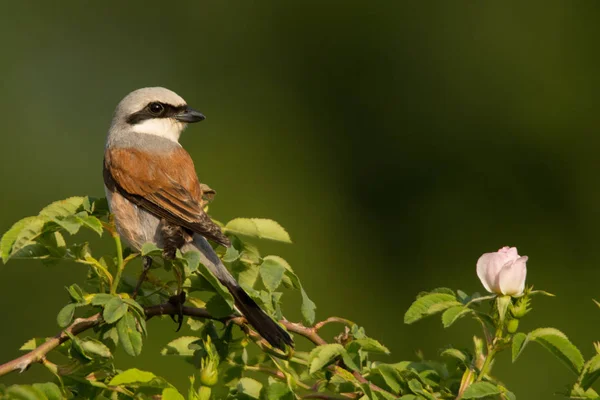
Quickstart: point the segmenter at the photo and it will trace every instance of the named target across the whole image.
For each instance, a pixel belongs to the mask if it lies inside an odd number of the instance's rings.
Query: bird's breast
[[[111,212],[114,216],[115,223],[120,236],[127,241],[130,246],[136,250],[140,250],[144,243],[151,242],[162,248],[163,246],[161,235],[161,223],[160,219],[129,201],[123,196],[116,191],[112,191],[105,185],[105,190],[108,204]]]

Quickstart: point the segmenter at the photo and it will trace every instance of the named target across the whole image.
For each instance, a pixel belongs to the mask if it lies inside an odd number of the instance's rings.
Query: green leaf
[[[592,385],[600,376],[600,354],[597,354],[593,357],[585,364],[580,380],[581,387],[585,390],[589,389]]]
[[[61,392],[60,388],[54,383],[50,382],[45,383],[36,383],[32,385],[33,388],[43,393],[48,400],[62,400],[64,397]]]
[[[132,368],[122,372],[113,377],[108,384],[110,386],[119,386],[123,385],[128,386],[147,386],[160,387],[162,386],[149,385],[154,381],[159,381],[163,378],[158,377],[154,374],[150,372],[140,370],[136,368]],[[168,384],[162,387],[171,387]]]
[[[528,336],[530,341],[534,341],[540,344],[548,350],[558,358],[577,375],[582,368],[584,363],[583,357],[577,347],[576,348],[562,332],[554,328],[539,328],[529,333]]]
[[[84,349],[82,344],[82,340],[67,331],[64,331],[70,339],[69,355],[83,363],[87,363],[93,360],[93,358],[87,354],[86,350]]]
[[[6,391],[6,396],[3,396],[3,398],[14,400],[48,400],[44,392],[32,386],[26,385],[11,385]]]
[[[387,364],[380,364],[375,368],[383,378],[388,387],[394,392],[396,393],[400,392],[401,388],[400,382],[402,382],[402,379],[398,370],[392,366]]]
[[[224,229],[226,233],[240,234],[246,236],[283,242],[288,243],[292,243],[289,235],[282,226],[275,221],[269,219],[255,218],[237,218],[228,222]]]
[[[453,358],[461,362],[466,365],[470,363],[470,355],[465,352],[458,349],[452,348],[448,348],[441,352],[441,356],[445,356]]]
[[[446,309],[442,315],[442,321],[444,328],[450,327],[454,322],[460,318],[465,315],[474,312],[466,306],[460,305],[461,306],[456,306]]]
[[[82,216],[75,217],[81,222],[83,226],[95,232],[100,236],[102,236],[103,230],[103,226],[101,222],[97,217],[93,216],[86,215],[82,215]]]
[[[316,347],[310,352],[308,361],[309,369],[309,373],[313,374],[326,366],[336,358],[343,355],[347,353],[344,347],[340,344],[335,343],[333,344],[329,344],[321,345]]]
[[[578,375],[584,364],[584,359],[577,347],[572,344],[564,333],[554,328],[539,328],[526,335],[518,332],[513,338],[512,350],[513,362],[520,355],[524,348],[529,342],[533,341],[538,343],[548,350],[566,365],[572,371]]]
[[[0,252],[3,262],[6,263],[10,257],[12,251],[13,245],[17,239],[19,235],[26,227],[35,222],[39,220],[39,217],[27,217],[22,219],[17,222],[4,234],[0,240]]]
[[[144,256],[158,256],[162,255],[162,250],[156,246],[156,244],[148,242],[148,243],[143,244],[141,250],[141,255]]]
[[[90,301],[92,305],[97,306],[103,306],[115,298],[115,296],[107,293],[97,293],[95,294],[94,294]]]
[[[85,293],[77,284],[73,284],[66,288],[71,298],[74,302],[81,303],[86,303],[85,297]]]
[[[3,236],[0,242],[1,244],[3,262],[6,263],[11,257],[18,257],[20,252],[23,257],[27,257],[28,252],[23,250],[29,246],[33,246],[35,239],[41,235],[47,220],[38,216],[34,217],[28,217],[21,220],[14,224]],[[32,253],[37,254],[38,250]]]
[[[25,351],[29,351],[33,350],[41,345],[47,341],[47,338],[32,338],[23,344],[19,349],[20,350]]]
[[[272,257],[270,258],[265,258],[260,266],[260,274],[264,284],[266,288],[269,292],[273,292],[278,288],[282,281],[286,268],[274,258]]]
[[[176,389],[172,388],[165,388],[162,392],[162,400],[185,400],[184,396],[179,393]]]
[[[472,384],[467,388],[463,394],[462,399],[476,399],[483,398],[500,394],[501,390],[495,385],[491,383],[487,382],[477,382]]]
[[[87,197],[80,196],[76,197],[72,197],[62,200],[56,201],[47,206],[40,211],[39,215],[51,219],[59,217],[66,217],[74,214],[81,208],[83,208],[84,203],[87,199],[85,198]]]
[[[126,313],[116,324],[120,344],[121,344],[126,353],[132,356],[137,356],[141,353],[143,342],[141,333],[137,329],[135,318],[131,313]]]
[[[212,296],[206,304],[206,309],[213,317],[218,318],[223,318],[228,316],[233,313],[233,309],[222,296],[217,294]]]
[[[411,324],[425,317],[445,310],[451,307],[459,306],[462,304],[457,301],[455,296],[447,293],[429,293],[418,298],[409,308],[405,314],[404,321],[407,324]]]
[[[365,338],[361,339],[356,339],[349,343],[357,343],[365,351],[377,353],[389,355],[390,353],[389,349],[376,340],[371,338]]]
[[[103,316],[105,322],[111,324],[116,322],[122,318],[126,313],[128,308],[121,298],[117,296],[113,296],[113,298],[107,302],[105,306],[104,305]]]
[[[526,345],[528,340],[528,335],[522,332],[518,332],[513,336],[512,341],[512,347],[511,351],[512,355],[512,362],[515,362],[522,352]]]
[[[185,259],[186,265],[186,274],[188,275],[198,270],[200,263],[200,255],[198,251],[190,250],[191,251],[187,251],[183,256],[184,261]]]
[[[301,311],[303,318],[308,325],[313,325],[315,318],[315,313],[316,305],[308,296],[301,284],[299,279],[287,261],[278,256],[270,255],[263,258],[263,262],[267,261],[276,263],[282,266],[286,269],[284,277],[290,280],[292,287],[300,289],[302,298]]]
[[[70,324],[73,319],[74,313],[76,306],[76,304],[70,303],[63,307],[59,312],[57,316],[57,321],[58,325],[62,328],[66,327]]]
[[[236,386],[238,393],[243,394],[251,398],[256,399],[260,399],[260,393],[262,389],[262,384],[254,379],[246,377],[242,377],[238,382]]]
[[[211,285],[220,296],[222,296],[231,309],[234,305],[234,301],[233,297],[226,287],[224,286],[212,272],[212,271],[205,266],[201,262],[199,265],[198,271]]]
[[[89,337],[81,340],[81,347],[88,353],[94,354],[106,358],[111,358],[112,354],[110,350],[106,345],[99,341],[95,339]]]
[[[274,378],[269,377],[266,396],[268,400],[293,400],[296,398],[286,383],[280,381],[276,381]]]
[[[316,305],[308,296],[303,288],[301,288],[302,301],[301,310],[302,315],[305,321],[310,325],[314,324],[315,317],[315,313]]]
[[[176,339],[168,343],[161,351],[160,355],[174,355],[188,357],[193,356],[196,350],[195,348],[191,348],[191,345],[195,342],[201,340],[201,338],[193,336],[184,336]]]

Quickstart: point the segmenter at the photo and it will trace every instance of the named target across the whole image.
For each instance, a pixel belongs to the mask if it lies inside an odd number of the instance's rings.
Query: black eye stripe
[[[181,113],[187,109],[187,105],[181,105],[175,106],[170,104],[159,102],[151,102],[145,106],[141,110],[129,115],[126,121],[128,124],[133,125],[140,123],[148,119],[159,118],[170,118]],[[158,113],[153,113],[150,108],[154,104],[159,104],[163,107],[163,111]]]

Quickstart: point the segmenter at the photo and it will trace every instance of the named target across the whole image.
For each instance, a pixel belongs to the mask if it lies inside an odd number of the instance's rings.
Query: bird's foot
[[[174,306],[178,309],[178,315],[170,315],[174,322],[178,323],[178,327],[176,331],[177,333],[181,328],[184,319],[183,310],[183,306],[186,300],[186,294],[183,290],[178,294],[174,295],[169,298],[168,302]]]

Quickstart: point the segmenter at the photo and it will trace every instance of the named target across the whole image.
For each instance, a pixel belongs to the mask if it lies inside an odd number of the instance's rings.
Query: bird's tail
[[[235,280],[223,264],[205,238],[199,235],[194,235],[194,239],[192,243],[184,246],[183,251],[189,250],[191,246],[200,253],[201,261],[219,280],[230,292],[234,298],[236,307],[258,333],[274,347],[284,350],[286,345],[293,346],[293,341],[289,334],[261,309],[257,303],[251,298]]]

